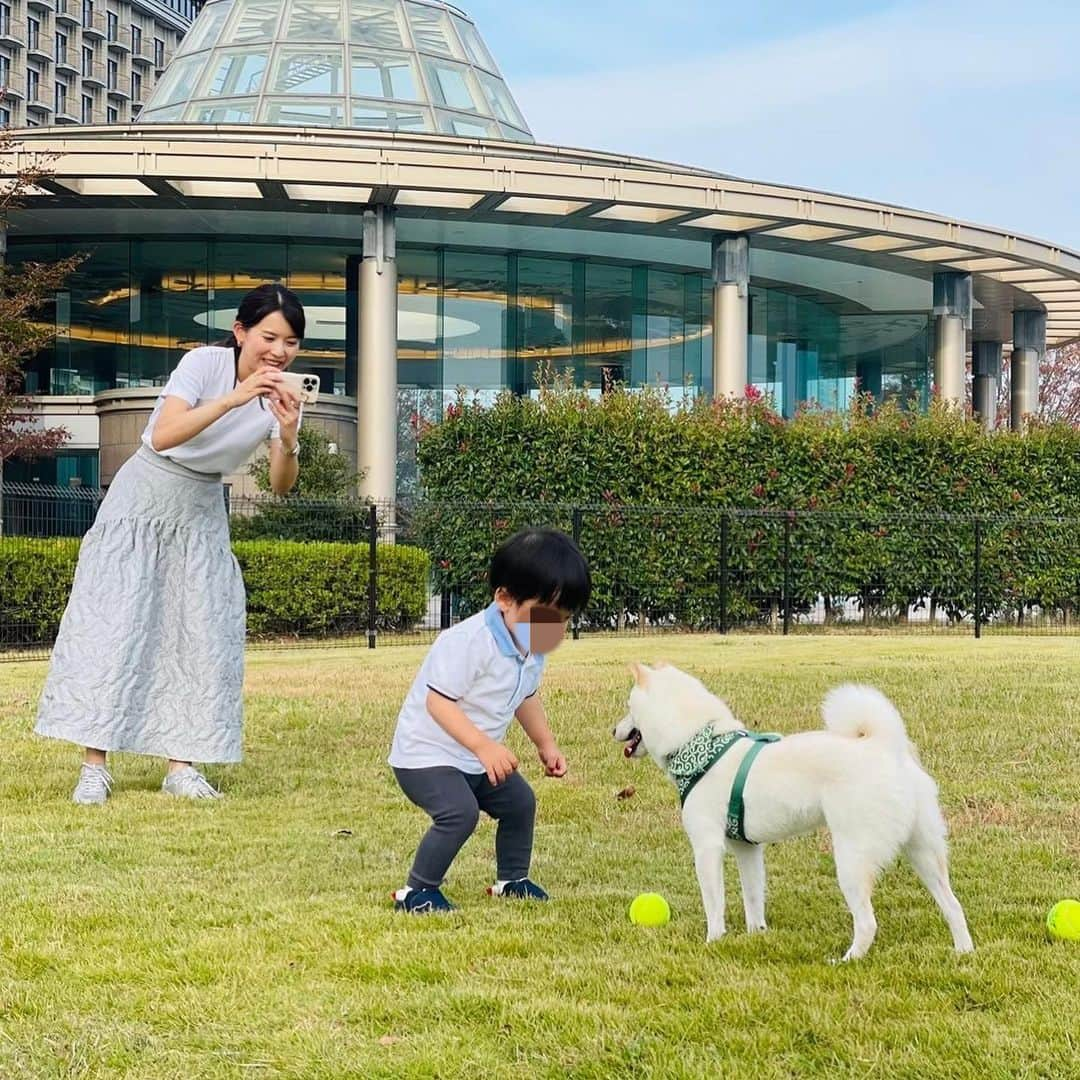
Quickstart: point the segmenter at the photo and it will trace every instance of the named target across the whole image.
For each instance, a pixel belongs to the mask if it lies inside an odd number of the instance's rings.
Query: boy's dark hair
[[[529,528],[517,533],[500,545],[493,557],[489,574],[492,591],[503,588],[519,603],[534,599],[542,604],[556,606],[572,612],[580,612],[587,604],[591,591],[591,577],[587,561],[575,541],[565,533],[551,528]]]

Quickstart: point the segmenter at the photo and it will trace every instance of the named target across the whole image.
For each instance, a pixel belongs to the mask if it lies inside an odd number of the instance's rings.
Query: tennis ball
[[[1047,915],[1047,929],[1052,936],[1063,940],[1080,941],[1080,901],[1069,899],[1064,899],[1055,904]]]
[[[670,919],[670,908],[664,897],[656,893],[644,893],[637,896],[630,905],[629,916],[632,922],[638,925],[652,927],[665,925]]]

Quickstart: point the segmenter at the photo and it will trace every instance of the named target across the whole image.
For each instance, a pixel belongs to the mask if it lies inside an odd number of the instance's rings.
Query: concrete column
[[[390,207],[377,206],[363,213],[363,252],[359,276],[359,320],[357,465],[361,473],[360,492],[363,497],[392,504],[396,495],[397,451],[397,281],[394,209]]]
[[[971,274],[949,271],[935,273],[933,283],[934,347],[934,384],[941,401],[954,408],[963,409],[965,397],[966,332],[971,326],[972,294]]]
[[[1038,413],[1039,401],[1039,369],[1045,348],[1046,330],[1046,312],[1034,310],[1022,310],[1013,312],[1013,351],[1011,361],[1010,426],[1013,431],[1022,431],[1027,429],[1027,417]]]
[[[748,317],[749,241],[747,236],[716,237],[713,244],[713,349],[712,366],[714,398],[742,398],[748,381]]]
[[[991,431],[996,427],[997,402],[1002,366],[1002,346],[1000,342],[986,341],[977,341],[972,345],[972,362],[973,384],[972,397],[974,414],[986,431]]]

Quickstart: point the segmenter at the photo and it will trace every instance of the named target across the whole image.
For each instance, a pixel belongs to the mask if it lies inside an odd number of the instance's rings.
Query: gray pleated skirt
[[[245,595],[241,572],[230,548],[229,529],[220,477],[197,473],[142,448],[120,468],[82,545],[69,601],[61,622],[37,716],[36,733],[104,751],[124,751],[202,763],[237,762],[242,757],[242,694],[245,627]]]

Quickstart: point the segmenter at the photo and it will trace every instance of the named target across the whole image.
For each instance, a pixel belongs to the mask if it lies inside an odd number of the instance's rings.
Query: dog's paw
[[[708,931],[706,939],[706,944],[709,944],[715,941],[721,940],[725,935],[725,929],[722,928],[717,931]]]

